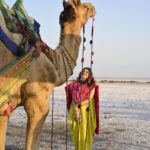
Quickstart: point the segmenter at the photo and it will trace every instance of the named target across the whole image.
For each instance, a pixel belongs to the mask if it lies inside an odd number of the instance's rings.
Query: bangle
[[[82,104],[78,104],[78,109],[80,109],[81,105]]]
[[[86,111],[89,112],[89,107],[87,107]]]

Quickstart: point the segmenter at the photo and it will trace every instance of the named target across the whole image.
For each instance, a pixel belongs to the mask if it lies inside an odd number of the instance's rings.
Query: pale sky
[[[95,54],[93,58],[94,59],[93,72],[95,77],[108,77],[135,78],[150,78],[150,0],[84,0],[81,2],[91,2],[95,6],[97,13],[95,17],[94,47]],[[59,15],[62,10],[62,5],[61,0],[45,0],[41,1],[33,0],[24,0],[24,4],[27,11],[29,15],[35,18],[41,25],[40,32],[44,41],[52,48],[54,48],[58,45],[60,28],[59,23]],[[90,58],[89,54],[90,52],[90,45],[89,45],[91,29],[91,19],[86,27],[86,40],[87,38],[86,46],[87,50],[85,56],[86,61],[85,66],[89,66],[89,62]],[[80,55],[74,73],[75,77],[79,73],[81,66],[80,60],[82,59]],[[7,4],[11,7],[16,0],[6,0]],[[82,50],[82,45],[81,47],[80,53]]]

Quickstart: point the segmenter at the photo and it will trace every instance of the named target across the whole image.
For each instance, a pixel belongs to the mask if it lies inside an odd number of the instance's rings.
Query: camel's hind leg
[[[38,150],[38,137],[39,139],[41,129],[48,114],[49,110],[49,99],[51,90],[53,86],[49,84],[43,83],[27,83],[22,87],[22,91],[24,99],[24,107],[28,117],[27,129],[26,142],[26,150]]]
[[[0,150],[5,150],[6,134],[8,122],[8,117],[6,116],[0,116]]]

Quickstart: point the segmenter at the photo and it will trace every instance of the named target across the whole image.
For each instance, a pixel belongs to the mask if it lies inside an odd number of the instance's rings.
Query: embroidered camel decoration
[[[87,22],[89,18],[94,16],[96,12],[93,6],[89,3],[83,3],[79,0],[69,0],[67,1],[63,1],[63,5],[64,9],[60,15],[60,25],[61,27],[59,44],[55,50],[50,49],[52,48],[47,47],[45,43],[41,41],[41,39],[34,42],[34,45],[29,53],[27,58],[29,61],[29,66],[27,70],[23,75],[21,85],[14,88],[18,89],[14,92],[7,96],[11,99],[11,106],[15,109],[20,106],[23,106],[27,116],[26,141],[26,150],[38,150],[38,140],[42,127],[47,116],[49,112],[50,101],[50,97],[55,86],[61,86],[66,81],[72,73],[77,61],[80,43],[81,43],[81,38],[80,33],[82,28]],[[9,65],[12,61],[16,61],[18,57],[8,50],[8,48],[4,42],[0,39],[0,77],[1,83],[5,78],[1,74],[1,70],[6,69],[5,66]],[[24,37],[16,31],[17,32],[11,32],[6,25],[6,21],[1,11],[0,12],[0,27],[10,39],[19,45]],[[0,116],[0,149],[5,150],[6,134],[9,116],[2,114]],[[12,77],[7,76],[7,80]],[[0,2],[5,2],[2,0],[0,0]],[[42,50],[45,48],[47,51]],[[4,89],[2,88],[0,92]],[[1,92],[0,97],[1,99]],[[23,44],[26,45],[26,43]]]

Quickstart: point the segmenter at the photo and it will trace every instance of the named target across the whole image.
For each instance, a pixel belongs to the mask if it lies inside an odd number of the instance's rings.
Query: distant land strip
[[[96,79],[96,82],[99,83],[130,83],[143,84],[150,84],[150,81],[144,81],[130,80],[101,80],[97,79],[99,80]],[[72,79],[68,80],[68,82],[72,82],[76,80],[75,79]]]

